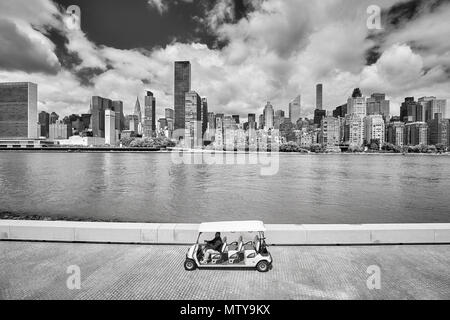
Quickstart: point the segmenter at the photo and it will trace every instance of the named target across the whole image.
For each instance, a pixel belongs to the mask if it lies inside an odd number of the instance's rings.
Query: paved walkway
[[[450,246],[401,246],[357,247],[269,247],[275,261],[273,270],[265,274],[250,270],[200,270],[188,273],[182,268],[187,247],[181,246],[162,246],[11,242],[0,242],[0,299],[225,299],[427,299],[450,299]],[[72,265],[80,266],[81,273],[81,290],[68,290],[66,283],[68,277],[67,268]],[[381,267],[381,290],[369,290],[366,283],[369,276],[367,269],[371,264]]]

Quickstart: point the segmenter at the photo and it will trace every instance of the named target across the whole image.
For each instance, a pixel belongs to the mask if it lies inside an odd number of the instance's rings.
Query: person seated
[[[204,248],[203,259],[201,263],[204,264],[208,263],[209,260],[212,254],[219,254],[223,244],[223,242],[221,238],[221,233],[217,232],[214,239],[209,241],[204,240],[206,244]]]

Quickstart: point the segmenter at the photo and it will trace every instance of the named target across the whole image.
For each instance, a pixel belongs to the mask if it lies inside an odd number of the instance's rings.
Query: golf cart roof
[[[199,228],[199,233],[216,232],[263,232],[266,230],[263,221],[229,221],[227,222],[220,222],[202,223]]]

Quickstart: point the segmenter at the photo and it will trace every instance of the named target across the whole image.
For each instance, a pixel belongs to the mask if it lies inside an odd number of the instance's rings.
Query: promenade
[[[361,246],[311,246],[269,247],[275,261],[273,270],[265,274],[250,270],[198,270],[188,273],[182,268],[188,246],[162,245],[138,245],[22,242],[5,241],[0,243],[0,299],[227,299],[436,299],[450,299],[450,245]],[[66,284],[68,278],[67,267],[77,265],[81,272],[81,290],[69,290]],[[374,265],[381,268],[381,290],[369,290],[366,282],[369,276],[367,268]]]

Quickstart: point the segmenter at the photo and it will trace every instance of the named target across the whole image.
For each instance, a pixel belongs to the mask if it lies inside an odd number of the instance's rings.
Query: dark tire
[[[256,269],[260,272],[268,272],[270,270],[270,266],[268,262],[264,260],[262,261],[261,261],[257,264]]]
[[[184,264],[184,266],[185,270],[190,271],[194,271],[197,267],[195,261],[190,259],[187,259]]]

